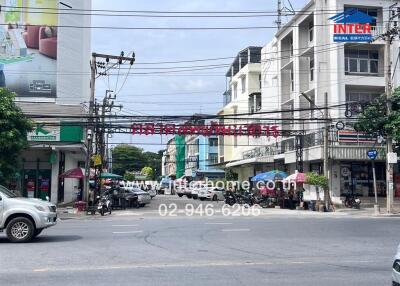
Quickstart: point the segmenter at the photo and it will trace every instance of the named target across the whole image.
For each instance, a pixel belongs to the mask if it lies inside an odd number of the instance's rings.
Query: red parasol
[[[70,170],[69,170],[59,175],[60,178],[72,178],[81,179],[85,177],[84,173],[85,173],[84,169],[80,168],[75,168]]]

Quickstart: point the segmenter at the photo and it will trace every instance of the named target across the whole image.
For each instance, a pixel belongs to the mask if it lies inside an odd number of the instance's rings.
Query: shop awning
[[[82,168],[73,168],[75,169],[71,169],[59,175],[60,178],[72,178],[81,179],[85,177],[85,170]]]
[[[111,173],[101,173],[100,178],[105,179],[122,179],[123,177],[119,175]]]

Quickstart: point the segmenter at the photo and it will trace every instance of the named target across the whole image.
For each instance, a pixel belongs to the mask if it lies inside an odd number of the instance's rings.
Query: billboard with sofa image
[[[57,67],[57,47],[58,1],[52,0],[0,0],[0,4],[3,8],[0,17],[1,24],[0,29],[0,87],[6,87],[15,92],[20,97],[56,97]]]

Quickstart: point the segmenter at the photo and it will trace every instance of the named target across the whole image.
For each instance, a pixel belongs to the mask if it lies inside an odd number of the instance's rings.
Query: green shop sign
[[[80,126],[73,125],[70,123],[62,122],[57,126],[51,125],[47,125],[44,123],[37,123],[35,127],[32,132],[28,133],[27,137],[28,141],[33,142],[74,142],[74,143],[83,141],[83,128]]]

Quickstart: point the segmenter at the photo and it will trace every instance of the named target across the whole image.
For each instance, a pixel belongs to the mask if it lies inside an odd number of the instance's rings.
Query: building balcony
[[[336,131],[331,131],[329,141],[329,153],[330,159],[339,160],[369,160],[366,152],[372,148],[378,150],[378,156],[376,160],[384,160],[384,145],[376,145],[373,139],[359,133],[345,130],[346,134],[342,134]],[[248,160],[254,158],[266,158],[269,160],[274,160],[284,159],[285,163],[287,164],[296,162],[296,148],[294,138],[289,138],[272,145],[258,147],[244,152],[242,154],[242,160]],[[303,160],[308,161],[323,160],[324,156],[323,151],[323,131],[320,132],[307,134],[303,138]]]

